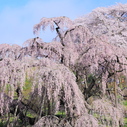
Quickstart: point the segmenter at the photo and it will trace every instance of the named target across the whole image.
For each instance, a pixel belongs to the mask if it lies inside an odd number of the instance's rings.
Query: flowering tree
[[[48,26],[50,26],[51,30],[55,30],[59,39],[49,43],[43,42],[41,38],[38,37],[27,40],[22,47],[15,45],[0,44],[0,49],[0,101],[0,118],[4,125],[2,126],[9,126],[11,127],[20,125],[22,126],[33,125],[34,127],[49,126],[59,127],[63,126],[68,127],[89,127],[110,126],[117,127],[123,125],[123,118],[124,116],[123,109],[120,103],[124,93],[118,82],[121,76],[126,75],[126,67],[127,63],[125,47],[117,45],[112,43],[113,37],[117,35],[117,31],[123,30],[126,23],[126,9],[122,9],[127,5],[118,5],[108,8],[95,10],[87,17],[83,17],[72,21],[66,17],[42,18],[41,22],[34,26],[34,33],[37,34],[42,27],[42,31]],[[113,32],[112,22],[117,30]],[[118,34],[122,39],[123,35]],[[121,99],[118,99],[118,94],[121,98]],[[95,29],[98,31],[95,34]],[[117,25],[120,24],[120,27]]]
[[[79,18],[76,20],[74,21],[78,24],[86,25],[87,23],[87,26],[92,33],[93,34],[97,36],[99,36],[106,35],[107,41],[108,42],[113,44],[119,47],[123,47],[126,48],[126,29],[125,27],[127,19],[127,4],[119,4],[117,5],[106,8],[107,7],[100,7],[96,9],[95,9],[89,14],[83,17]]]

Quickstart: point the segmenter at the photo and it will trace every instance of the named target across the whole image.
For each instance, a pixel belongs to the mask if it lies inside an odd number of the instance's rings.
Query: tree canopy
[[[78,18],[73,21],[67,17],[63,16],[62,17],[42,18],[40,22],[34,26],[33,31],[37,36],[36,37],[25,41],[22,47],[16,45],[0,44],[0,117],[0,121],[3,126],[7,126],[11,127],[16,126],[50,127],[48,126],[59,127],[103,127],[101,126],[118,127],[123,126],[124,110],[122,103],[124,98],[124,89],[126,89],[127,61],[126,51],[127,45],[127,36],[126,32],[127,16],[127,4],[119,4],[114,6],[106,8],[98,8],[94,10],[89,14]],[[52,42],[48,43],[44,42],[39,36],[39,31],[44,30],[50,25],[51,30],[56,31],[57,37]]]

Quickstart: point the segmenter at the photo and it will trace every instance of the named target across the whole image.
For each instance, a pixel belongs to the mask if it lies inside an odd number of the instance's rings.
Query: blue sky
[[[127,3],[127,1],[125,0],[0,0],[0,44],[3,43],[14,44],[18,44],[20,45],[28,39],[35,37],[35,35],[33,35],[33,27],[36,23],[40,23],[39,22],[42,17],[46,17],[51,18],[49,17],[65,16],[69,17],[72,19],[74,19],[86,14],[90,12],[94,9],[98,7],[107,7],[113,5],[115,5],[117,3]],[[48,30],[44,32],[42,32],[40,37],[45,41],[49,42],[55,35]]]

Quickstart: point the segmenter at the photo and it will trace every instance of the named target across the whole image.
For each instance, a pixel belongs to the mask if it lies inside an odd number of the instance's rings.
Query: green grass
[[[123,104],[125,108],[126,111],[127,109],[127,100],[125,100],[124,99]],[[125,117],[124,120],[124,127],[127,127],[127,117]]]
[[[29,95],[31,91],[32,86],[32,82],[31,79],[26,79],[25,83],[23,87],[23,95],[27,100],[29,97]]]
[[[5,123],[5,122],[0,120],[0,127],[4,127]]]
[[[95,113],[92,115],[96,118],[99,118],[99,114]]]
[[[37,117],[37,115],[33,113],[29,112],[27,112],[26,116],[32,118],[33,118]]]
[[[124,107],[124,110],[127,111],[127,100],[124,100],[122,103]]]
[[[61,111],[58,111],[55,115],[59,117],[65,117],[66,115],[66,113]]]
[[[127,127],[127,118],[124,118],[124,127]]]
[[[124,106],[127,106],[127,100],[124,100],[123,103]]]
[[[6,87],[6,91],[12,91],[13,90],[10,84],[7,84]]]

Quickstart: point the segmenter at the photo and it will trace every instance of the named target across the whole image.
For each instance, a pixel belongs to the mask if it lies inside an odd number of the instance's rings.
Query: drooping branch
[[[61,17],[46,18],[42,18],[41,22],[40,23],[35,25],[34,28],[34,34],[37,34],[40,30],[42,26],[42,30],[46,30],[44,29],[48,26],[50,26],[50,28],[53,32],[55,29],[57,33],[59,38],[60,38],[60,41],[63,46],[65,45],[63,40],[64,38],[62,35],[65,28],[69,28],[72,24],[72,22],[68,17],[63,16]]]

